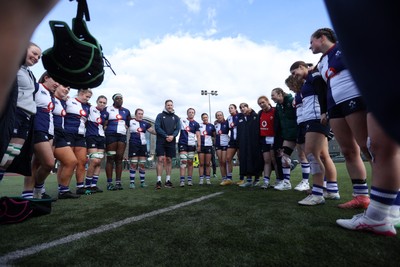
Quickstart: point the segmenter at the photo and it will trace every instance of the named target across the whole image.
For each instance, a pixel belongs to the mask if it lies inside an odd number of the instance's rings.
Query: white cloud
[[[207,11],[207,24],[209,25],[209,29],[207,30],[206,31],[206,36],[211,36],[217,33],[217,29],[216,14],[217,14],[216,9],[212,8],[208,8]]]
[[[201,9],[201,0],[183,0],[183,2],[186,6],[188,8],[189,12],[198,13]]]
[[[238,105],[242,102],[246,102],[257,111],[259,110],[256,100],[261,94],[269,97],[272,89],[279,86],[288,91],[284,84],[284,80],[290,74],[288,69],[293,62],[299,60],[316,63],[320,56],[313,55],[306,47],[302,48],[295,44],[291,50],[283,50],[269,43],[257,44],[241,36],[233,38],[209,39],[187,35],[179,36],[168,35],[157,41],[143,40],[137,48],[115,50],[111,55],[106,55],[117,75],[113,75],[110,70],[106,70],[106,76],[102,86],[94,89],[93,104],[98,95],[103,94],[109,98],[109,104],[113,103],[110,96],[118,92],[124,95],[124,106],[134,112],[137,107],[143,108],[146,116],[154,119],[158,113],[162,111],[165,99],[173,99],[177,115],[185,116],[188,107],[194,107],[197,113],[196,118],[200,122],[200,113],[209,112],[208,96],[201,96],[201,90],[218,90],[218,96],[210,96],[212,114],[221,109],[227,117],[229,103]]]

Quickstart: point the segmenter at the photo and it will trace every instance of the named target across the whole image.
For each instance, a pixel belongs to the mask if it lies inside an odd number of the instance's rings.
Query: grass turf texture
[[[343,210],[336,208],[337,204],[350,200],[352,191],[351,184],[343,163],[337,163],[341,200],[327,200],[325,205],[310,207],[299,206],[297,202],[305,197],[305,193],[292,190],[287,191],[263,190],[259,188],[241,188],[235,185],[222,187],[218,185],[219,179],[212,178],[212,186],[199,186],[197,172],[194,176],[194,187],[179,188],[179,169],[174,169],[172,178],[175,188],[155,190],[155,170],[148,170],[146,176],[147,188],[129,189],[129,173],[124,171],[123,178],[124,191],[107,191],[73,200],[59,200],[53,204],[53,209],[50,215],[30,219],[20,224],[0,226],[0,257],[8,253],[59,239],[74,234],[171,206],[217,192],[224,193],[215,197],[122,226],[117,228],[44,250],[38,253],[10,262],[14,266],[216,266],[397,266],[400,259],[400,237],[391,238],[344,230],[335,224],[337,218],[350,218],[363,210]],[[18,196],[22,189],[23,178],[19,176],[6,176],[0,184],[0,196]],[[55,175],[51,175],[46,182],[47,193],[56,197],[57,192]],[[299,165],[292,174],[292,188],[301,180],[301,169]],[[103,171],[98,185],[105,190],[106,184]],[[238,180],[236,166],[234,178]],[[71,188],[75,190],[73,180]]]

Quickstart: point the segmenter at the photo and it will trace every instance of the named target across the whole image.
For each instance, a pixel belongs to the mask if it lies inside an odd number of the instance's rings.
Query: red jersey
[[[274,132],[274,125],[275,109],[273,106],[269,111],[265,112],[266,111],[261,111],[260,113],[260,117],[259,121],[260,125],[260,136],[264,137],[267,136],[271,136],[273,137],[275,133]]]

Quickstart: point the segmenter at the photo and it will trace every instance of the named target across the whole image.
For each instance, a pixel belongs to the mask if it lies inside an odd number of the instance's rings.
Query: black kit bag
[[[88,22],[90,19],[86,0],[78,0],[78,9],[77,16],[72,21],[72,30],[64,21],[50,21],[49,23],[53,34],[54,42],[53,47],[48,49],[43,52],[42,61],[44,67],[52,78],[63,85],[78,89],[94,88],[99,86],[103,82],[104,76],[104,61],[107,67],[111,67],[109,63],[103,55],[101,46],[97,40],[90,33],[84,19],[84,15]]]
[[[19,223],[24,221],[30,218],[38,216],[46,215],[51,213],[52,203],[56,200],[52,199],[26,199],[19,197],[6,197],[0,197],[0,225],[4,224],[8,224]]]

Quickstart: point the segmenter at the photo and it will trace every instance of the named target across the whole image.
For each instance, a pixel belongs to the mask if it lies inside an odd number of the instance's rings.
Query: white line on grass
[[[122,226],[135,222],[170,211],[184,207],[222,194],[224,192],[218,192],[213,194],[208,195],[172,206],[156,210],[151,212],[136,216],[132,217],[96,228],[82,232],[70,235],[60,239],[50,242],[44,243],[37,245],[21,250],[14,251],[4,255],[0,257],[0,266],[4,266],[11,261],[34,254],[49,248],[64,244],[90,236],[96,234],[115,229]]]

